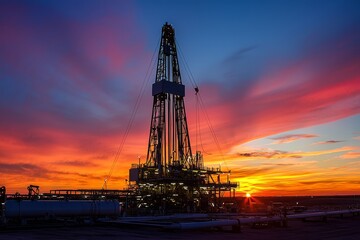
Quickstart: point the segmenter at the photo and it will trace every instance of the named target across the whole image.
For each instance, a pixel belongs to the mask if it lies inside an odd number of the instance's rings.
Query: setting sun
[[[251,194],[250,193],[246,193],[246,197],[249,198],[251,197]]]

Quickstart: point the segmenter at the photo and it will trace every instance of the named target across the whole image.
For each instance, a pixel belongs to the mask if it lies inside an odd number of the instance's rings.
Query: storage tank
[[[24,218],[47,217],[66,217],[89,216],[94,217],[117,216],[120,214],[120,206],[118,200],[7,200],[5,203],[5,214],[4,214],[6,218]]]

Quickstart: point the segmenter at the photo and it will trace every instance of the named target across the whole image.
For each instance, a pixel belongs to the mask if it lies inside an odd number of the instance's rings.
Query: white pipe
[[[282,221],[288,219],[299,219],[309,217],[317,217],[335,215],[343,214],[360,213],[360,209],[356,209],[352,210],[343,210],[339,211],[321,212],[305,213],[299,214],[287,215],[286,218],[284,216],[262,217],[239,218],[235,219],[227,219],[207,221],[197,222],[193,222],[175,223],[168,225],[164,226],[165,228],[172,229],[178,229],[178,230],[206,228],[214,227],[231,226],[253,223],[270,222],[275,222]]]
[[[318,217],[329,216],[345,214],[360,213],[360,209],[352,209],[347,210],[330,211],[326,212],[318,212],[302,213],[298,214],[288,215],[287,216],[288,219],[297,219],[313,217]]]
[[[69,200],[71,201],[63,200],[7,200],[5,203],[5,209],[4,214],[6,218],[23,218],[46,217],[66,217],[89,216],[101,217],[102,216],[118,216],[120,212],[120,206],[117,200],[106,201],[108,200]]]

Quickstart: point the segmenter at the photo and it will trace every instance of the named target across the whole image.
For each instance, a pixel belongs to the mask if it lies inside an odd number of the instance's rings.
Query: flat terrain
[[[234,232],[216,229],[175,231],[166,231],[159,229],[146,227],[104,224],[102,225],[79,225],[75,226],[68,223],[68,225],[59,224],[55,225],[37,223],[34,228],[30,225],[20,226],[15,227],[10,225],[6,228],[0,228],[0,239],[88,239],[191,239],[202,240],[219,239],[223,240],[238,239],[244,239],[253,240],[257,239],[298,240],[324,239],[328,240],[335,239],[356,240],[360,239],[360,216],[352,216],[348,215],[343,218],[329,217],[326,222],[316,220],[305,222],[298,220],[289,221],[287,227],[273,226],[263,226],[255,228],[248,226],[242,226],[242,232]],[[322,211],[355,208],[360,208],[360,196],[329,196],[327,197],[265,197],[253,198],[251,203],[258,203],[250,205],[265,206],[274,202],[281,202],[287,206],[302,205],[307,207],[309,211]],[[242,205],[241,207],[253,211],[247,204],[248,200],[241,199]]]
[[[333,218],[329,218],[327,222],[318,221],[304,222],[298,220],[289,222],[288,227],[271,226],[260,228],[253,228],[249,226],[242,227],[242,232],[236,232],[213,230],[171,231],[167,231],[150,228],[129,227],[119,226],[101,226],[53,227],[38,227],[34,229],[28,228],[24,228],[4,229],[0,230],[0,239],[195,239],[199,240],[204,239],[274,239],[299,240],[322,239],[337,239],[356,240],[360,239],[360,215],[355,217]]]

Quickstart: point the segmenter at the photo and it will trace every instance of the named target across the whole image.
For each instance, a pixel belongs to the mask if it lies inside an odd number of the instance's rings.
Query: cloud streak
[[[319,136],[312,134],[291,134],[293,135],[288,135],[272,138],[270,139],[277,140],[272,144],[277,144],[290,143],[298,140],[317,137]]]
[[[285,151],[273,150],[269,151],[263,151],[251,152],[239,153],[238,156],[244,158],[254,158],[259,159],[263,158],[274,159],[293,158],[300,158],[303,156],[293,153],[289,153]]]
[[[356,159],[360,158],[360,152],[348,152],[344,154],[340,157],[342,158],[345,159]]]
[[[345,141],[333,140],[326,140],[328,141],[323,141],[314,143],[314,145],[319,145],[330,144],[334,144],[343,142]]]
[[[296,158],[311,157],[330,154],[345,152],[348,152],[357,149],[357,147],[347,146],[345,147],[337,148],[333,149],[329,149],[320,151],[307,151],[309,152],[301,151],[291,152],[276,150],[269,149],[263,150],[262,149],[254,151],[248,152],[241,152],[236,155],[241,158],[262,159],[279,159]],[[354,156],[356,155],[355,153]]]
[[[47,169],[34,164],[26,163],[18,163],[14,164],[6,163],[0,163],[0,168],[3,173],[10,174],[28,176],[36,178],[44,178],[48,177],[49,172]]]

